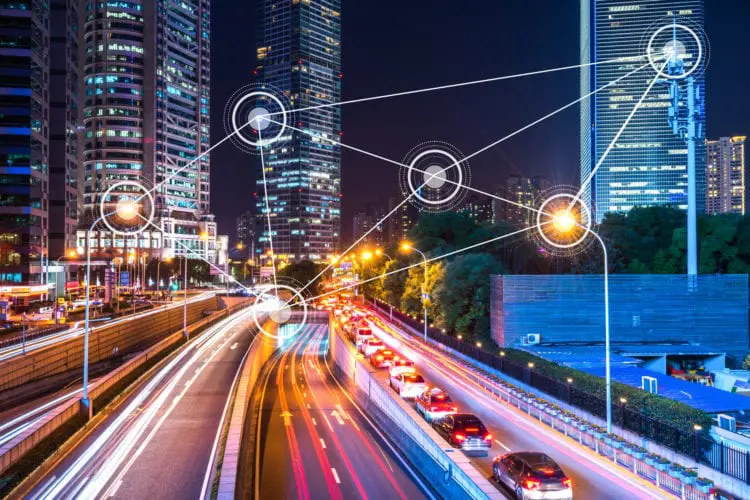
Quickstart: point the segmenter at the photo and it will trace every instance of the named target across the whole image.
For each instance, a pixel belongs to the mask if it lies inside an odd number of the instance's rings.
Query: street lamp
[[[427,340],[427,331],[428,327],[427,314],[427,258],[425,254],[421,251],[408,242],[402,242],[401,247],[402,251],[409,252],[407,251],[413,250],[420,254],[423,258],[424,274],[424,279],[422,289],[422,298],[424,314],[424,337],[425,343]]]
[[[381,255],[387,258],[390,263],[394,260],[380,248],[376,248],[374,252],[375,256],[381,256]],[[393,319],[393,305],[389,303],[389,317],[392,322]]]

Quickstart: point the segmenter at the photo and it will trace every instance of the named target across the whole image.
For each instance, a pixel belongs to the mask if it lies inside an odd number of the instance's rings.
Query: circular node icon
[[[466,186],[470,184],[470,172],[468,164],[459,150],[448,143],[434,141],[421,144],[410,151],[404,159],[400,175],[400,185],[403,195],[409,198],[411,202],[421,210],[435,212],[449,210],[456,207],[463,201],[467,191]]]
[[[649,63],[659,77],[673,80],[686,78],[704,65],[705,54],[704,43],[701,31],[679,21],[661,26],[650,35],[646,49],[646,53]]]
[[[137,234],[145,230],[148,225],[152,223],[155,213],[155,206],[151,191],[137,181],[120,181],[109,187],[100,198],[100,218],[113,234],[128,235]]]
[[[257,287],[258,293],[252,315],[257,328],[267,337],[276,340],[289,340],[297,335],[306,325],[308,311],[305,299],[297,288],[281,284],[262,284]]]
[[[288,127],[292,120],[291,105],[285,95],[268,85],[248,85],[235,92],[225,106],[224,119],[226,133],[230,136],[233,143],[246,152],[256,154],[260,148],[270,146],[282,140],[289,131]]]
[[[590,208],[577,196],[567,191],[558,191],[545,194],[534,216],[533,222],[536,229],[536,238],[542,246],[556,253],[572,254],[585,248],[592,223]]]

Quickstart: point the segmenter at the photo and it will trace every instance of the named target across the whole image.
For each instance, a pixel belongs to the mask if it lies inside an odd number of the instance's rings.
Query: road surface
[[[307,325],[285,350],[270,361],[272,367],[260,386],[258,455],[263,459],[256,462],[255,498],[333,498],[414,499],[425,498],[425,494],[408,468],[380,437],[378,433],[334,379],[330,367],[322,356],[327,349],[328,325]]]
[[[472,458],[473,464],[489,478],[492,474],[492,461],[495,456],[511,451],[542,451],[554,459],[572,480],[575,498],[604,500],[608,499],[669,498],[664,491],[612,464],[605,458],[563,436],[517,409],[498,402],[487,392],[466,376],[468,368],[434,347],[425,347],[424,343],[383,320],[370,321],[374,332],[382,338],[387,345],[411,358],[430,387],[439,387],[447,392],[459,407],[459,412],[475,414],[480,418],[493,436],[493,445],[488,458]]]
[[[137,389],[67,457],[48,473],[28,497],[42,499],[79,497],[84,498],[173,498],[178,499],[199,498],[204,487],[217,433],[234,378],[251,341],[251,329],[254,323],[250,308],[221,321],[184,348]]]

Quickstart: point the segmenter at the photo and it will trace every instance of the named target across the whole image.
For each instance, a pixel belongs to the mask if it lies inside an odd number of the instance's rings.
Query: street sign
[[[130,285],[130,274],[128,271],[124,271],[120,273],[120,286],[126,287]]]

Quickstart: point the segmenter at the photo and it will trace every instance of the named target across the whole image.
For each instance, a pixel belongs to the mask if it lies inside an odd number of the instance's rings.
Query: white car
[[[404,373],[415,373],[415,367],[413,361],[402,357],[397,357],[392,361],[389,371],[389,377],[392,378]]]
[[[385,346],[381,340],[373,336],[369,338],[365,341],[358,345],[358,350],[367,358],[378,351],[385,349]]]
[[[390,379],[390,385],[403,399],[412,399],[425,392],[427,387],[425,382],[421,375],[414,373],[402,373]]]

